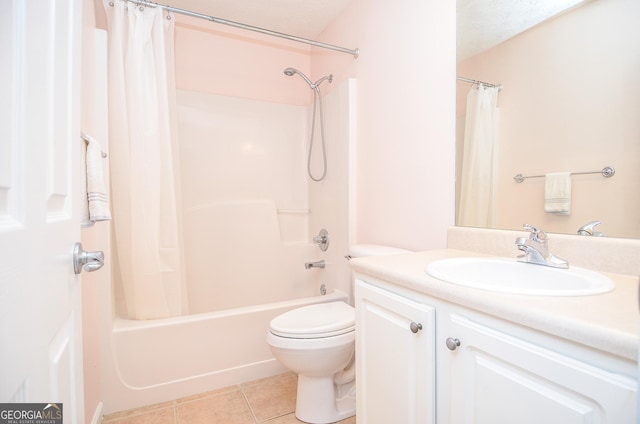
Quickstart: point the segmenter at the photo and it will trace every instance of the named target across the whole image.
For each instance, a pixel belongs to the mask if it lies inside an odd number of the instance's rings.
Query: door
[[[355,288],[356,318],[357,416],[359,422],[370,424],[387,424],[392,423],[415,424],[435,424],[435,309],[431,307],[388,292],[358,279]]]
[[[80,278],[74,275],[71,254],[74,242],[80,239],[79,220],[81,145],[79,122],[80,78],[81,0],[44,1],[4,0],[0,17],[0,403],[63,403],[63,423],[81,423],[83,419],[83,400]]]

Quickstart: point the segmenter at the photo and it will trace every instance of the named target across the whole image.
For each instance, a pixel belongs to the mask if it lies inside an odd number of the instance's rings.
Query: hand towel
[[[83,139],[87,142],[86,157],[87,196],[89,213],[89,220],[93,222],[102,221],[111,219],[109,204],[109,199],[103,176],[103,160],[100,144],[93,138],[83,133]]]
[[[545,174],[545,201],[544,208],[545,212],[566,215],[570,215],[571,193],[571,172],[559,172],[557,173],[553,173]]]

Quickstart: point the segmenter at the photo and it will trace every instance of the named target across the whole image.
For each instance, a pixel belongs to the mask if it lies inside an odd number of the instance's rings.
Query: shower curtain
[[[495,191],[498,142],[498,113],[497,102],[499,89],[495,87],[489,87],[479,84],[472,87],[467,96],[467,101],[461,179],[457,224],[462,226],[489,227],[493,226],[494,216]]]
[[[142,7],[126,1],[104,0],[108,23],[108,71],[109,133],[113,219],[117,265],[114,269],[114,278],[120,278],[129,319],[150,319],[181,315],[186,304],[179,215],[177,208],[177,128],[173,48],[174,19],[158,7]]]

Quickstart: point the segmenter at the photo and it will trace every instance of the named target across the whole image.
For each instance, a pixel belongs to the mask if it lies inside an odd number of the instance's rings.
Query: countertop
[[[638,294],[638,277],[611,273],[602,273],[614,281],[616,288],[608,293],[590,296],[562,297],[514,295],[464,287],[433,278],[424,271],[429,263],[443,258],[489,256],[480,253],[453,249],[444,249],[376,257],[353,258],[350,263],[355,272],[371,276],[405,288],[488,314],[634,361],[638,358],[639,329]]]

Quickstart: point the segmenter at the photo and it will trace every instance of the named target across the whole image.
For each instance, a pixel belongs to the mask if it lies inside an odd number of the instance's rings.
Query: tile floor
[[[271,377],[196,395],[172,401],[108,415],[103,418],[103,424],[254,424],[258,423],[279,424],[296,424],[301,423],[294,415],[295,407],[297,376],[293,373],[286,373]],[[356,424],[355,416],[339,422],[341,424]]]

